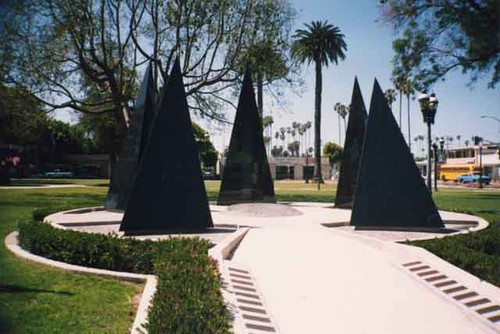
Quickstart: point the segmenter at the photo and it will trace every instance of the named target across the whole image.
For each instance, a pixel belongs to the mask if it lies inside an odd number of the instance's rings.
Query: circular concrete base
[[[243,203],[241,204],[235,204],[228,207],[227,210],[232,213],[239,213],[245,216],[262,217],[273,217],[294,216],[298,216],[302,215],[302,212],[288,205],[271,203]]]
[[[439,211],[447,229],[441,231],[427,231],[391,230],[384,228],[376,230],[355,230],[350,224],[351,210],[331,208],[329,203],[309,203],[296,202],[285,204],[259,203],[238,204],[227,206],[210,205],[214,228],[201,233],[189,234],[205,238],[216,244],[239,227],[272,228],[301,228],[305,226],[329,228],[335,230],[349,232],[353,235],[364,235],[387,241],[417,240],[443,237],[449,235],[478,231],[487,227],[488,223],[481,218],[469,215],[443,211]],[[55,213],[43,219],[59,228],[76,230],[91,233],[112,233],[120,236],[124,234],[119,229],[124,212],[109,211],[101,207],[81,208]],[[170,233],[172,234],[135,236],[141,239],[159,239],[168,237],[173,235],[177,236],[186,234]],[[165,212],[165,218],[168,219],[168,212]]]

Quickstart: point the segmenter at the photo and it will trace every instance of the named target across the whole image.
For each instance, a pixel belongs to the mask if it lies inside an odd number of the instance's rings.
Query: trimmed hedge
[[[21,247],[35,254],[68,263],[104,269],[140,273],[152,273],[158,276],[158,285],[153,305],[150,309],[147,327],[150,333],[229,333],[231,326],[231,317],[224,303],[220,288],[222,282],[216,264],[208,257],[209,241],[199,238],[171,238],[160,241],[140,240],[129,238],[120,238],[116,235],[94,234],[54,228],[50,224],[37,221],[19,223],[19,240]],[[37,211],[37,218],[43,215]]]
[[[46,223],[32,221],[19,223],[19,242],[21,247],[33,253],[47,258],[72,264],[110,270],[149,274],[153,272],[153,258],[150,254],[155,254],[156,243],[152,241],[142,241],[134,239],[119,238],[115,235],[92,234],[68,230],[57,229]]]
[[[451,263],[474,275],[495,285],[500,287],[500,222],[494,222],[485,230],[473,233],[446,237],[438,239],[408,242],[410,244],[422,247]]]
[[[209,257],[194,250],[187,252],[180,249],[176,249],[162,257],[163,261],[155,261],[155,271],[159,279],[157,289],[149,315],[149,322],[147,326],[149,333],[229,333],[231,326],[230,315],[224,304],[220,288],[221,281],[216,264]]]

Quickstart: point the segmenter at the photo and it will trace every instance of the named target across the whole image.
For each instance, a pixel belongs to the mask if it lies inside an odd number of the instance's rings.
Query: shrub
[[[149,314],[149,319],[147,327],[149,333],[190,333],[195,334],[200,333],[228,333],[230,329],[230,316],[224,304],[220,289],[221,280],[217,270],[217,266],[205,255],[193,250],[187,252],[177,247],[168,256],[160,251],[160,256],[163,260],[155,262],[155,271],[159,279],[157,290]]]
[[[494,222],[485,230],[473,233],[447,237],[439,239],[409,242],[410,244],[422,247],[451,263],[474,275],[495,285],[500,287],[500,222]]]
[[[150,309],[147,327],[150,333],[229,333],[231,321],[220,291],[221,281],[216,264],[212,262],[208,256],[208,250],[211,245],[209,241],[199,238],[171,238],[160,241],[140,240],[129,238],[120,238],[114,235],[93,234],[55,228],[46,223],[32,221],[19,223],[19,239],[21,247],[33,253],[52,259],[74,264],[104,269],[142,273],[155,273],[158,277],[158,286],[154,298],[154,304]],[[46,216],[47,212],[38,212],[37,216]]]
[[[19,240],[21,247],[35,254],[63,262],[103,269],[140,273],[153,273],[153,255],[158,244],[149,240],[144,241],[133,239],[119,238],[115,235],[92,234],[53,228],[50,224],[32,221],[19,223]]]
[[[41,221],[47,216],[55,212],[58,212],[70,209],[66,206],[59,206],[61,207],[56,207],[38,208],[34,210],[33,210],[32,214],[33,220],[37,221]]]

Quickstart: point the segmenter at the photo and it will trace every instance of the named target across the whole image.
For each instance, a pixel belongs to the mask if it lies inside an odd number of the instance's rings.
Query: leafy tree
[[[120,0],[84,1],[60,0],[28,0],[22,1],[8,0],[3,3],[3,14],[0,18],[0,41],[4,47],[0,55],[0,80],[18,85],[22,83],[28,86],[39,100],[54,109],[71,108],[76,111],[98,113],[113,113],[115,118],[122,119],[135,95],[134,87],[137,81],[138,69],[149,59],[155,63],[155,79],[164,81],[176,55],[180,57],[190,107],[202,114],[217,118],[223,117],[220,106],[231,102],[224,96],[237,82],[241,74],[238,67],[237,56],[266,36],[266,41],[276,46],[286,40],[293,12],[288,0],[275,1],[261,0],[248,1],[230,0],[187,0],[183,1],[137,0],[124,1]],[[88,99],[86,92],[89,85],[101,93],[97,99]]]
[[[341,32],[339,28],[330,24],[326,21],[314,21],[310,24],[305,24],[306,30],[300,29],[296,30],[292,47],[292,57],[302,63],[309,63],[314,62],[316,75],[315,84],[315,111],[314,115],[315,137],[315,177],[318,183],[318,190],[322,181],[321,168],[321,153],[320,149],[321,143],[321,112],[322,78],[322,66],[328,67],[330,62],[338,64],[339,60],[344,60],[346,56],[347,46],[344,40],[344,36]]]
[[[203,167],[211,167],[215,168],[218,158],[218,154],[211,141],[208,132],[201,127],[197,124],[192,122],[195,139],[199,146],[200,158]]]
[[[110,155],[111,162],[115,161],[122,144],[122,131],[124,131],[115,113],[81,113],[79,119],[79,126],[86,137],[91,139],[91,143],[88,148],[89,153],[106,153]]]
[[[288,144],[287,148],[291,155],[293,158],[293,156],[298,157],[299,155],[300,146],[300,142],[295,140],[295,141],[292,142]]]
[[[323,147],[323,155],[324,155],[328,158],[330,166],[330,170],[334,168],[332,167],[342,159],[343,150],[341,146],[335,143],[331,142],[327,142]]]
[[[275,147],[274,145],[271,151],[271,155],[274,157],[277,157],[282,156],[283,152],[283,148],[284,147],[280,146],[279,147],[275,145]]]
[[[44,125],[47,120],[47,116],[41,105],[32,95],[28,90],[22,87],[10,87],[0,84],[0,141],[9,144],[14,144],[22,146],[26,146],[33,145],[37,140],[43,131]]]
[[[439,80],[444,78],[449,71],[458,68],[464,73],[469,73],[473,82],[482,74],[490,75],[489,87],[494,88],[500,79],[500,49],[498,45],[499,18],[500,14],[498,0],[487,0],[483,1],[467,0],[387,0],[382,2],[381,11],[383,19],[392,25],[401,35],[393,43],[393,47],[396,53],[395,60],[395,67],[409,70],[409,76],[416,84],[417,89],[422,90]]]
[[[248,47],[248,49],[241,53],[241,58],[240,62],[241,70],[248,68],[252,74],[257,87],[257,104],[259,112],[262,117],[264,111],[263,100],[263,90],[265,84],[270,84],[276,80],[283,79],[289,82],[292,81],[291,77],[293,70],[292,65],[285,55],[285,52],[288,51],[288,44],[278,46],[282,49],[280,50],[270,41],[266,41],[262,42],[258,42]]]

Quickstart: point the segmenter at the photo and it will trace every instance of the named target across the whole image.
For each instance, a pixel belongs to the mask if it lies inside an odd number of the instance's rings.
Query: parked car
[[[62,171],[60,170],[56,169],[45,173],[44,176],[46,178],[73,178],[74,176],[74,174],[70,171]]]
[[[214,180],[215,178],[215,173],[213,171],[209,170],[202,170],[202,175],[205,180]]]
[[[458,177],[457,180],[458,182],[463,183],[480,182],[484,184],[490,184],[491,180],[491,177],[487,175],[481,175],[481,173],[477,172],[473,172],[471,173],[463,174]]]

